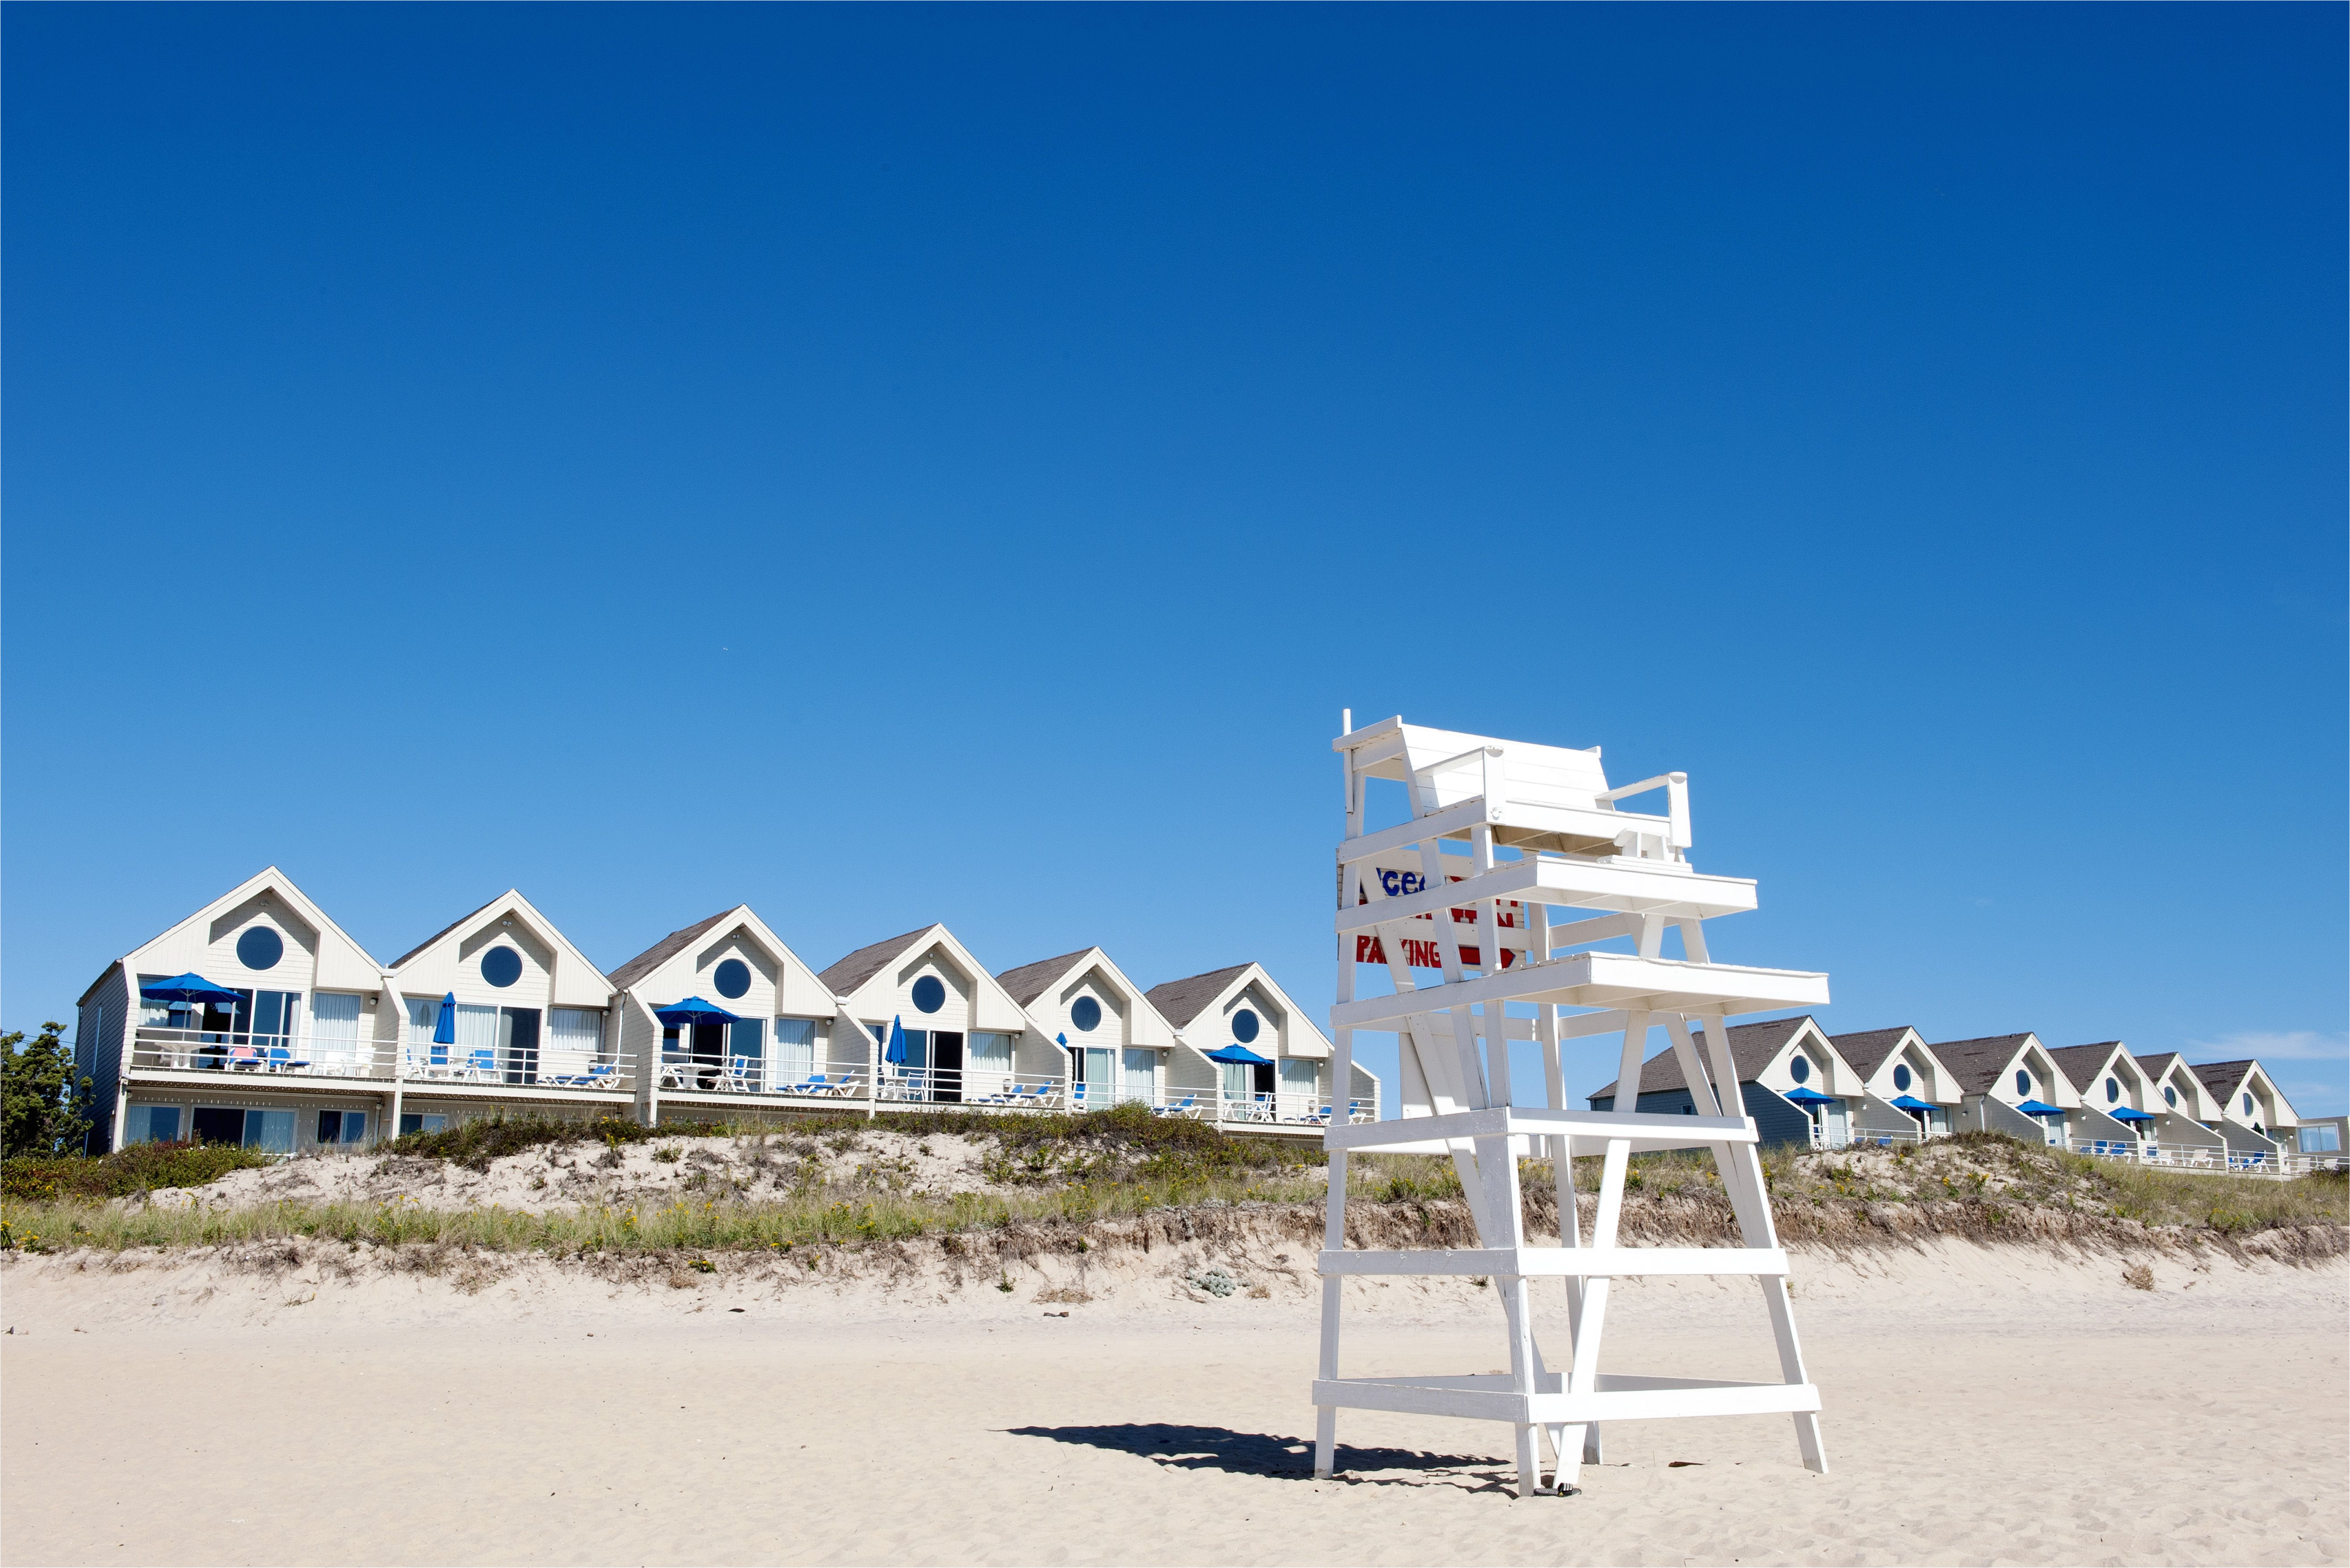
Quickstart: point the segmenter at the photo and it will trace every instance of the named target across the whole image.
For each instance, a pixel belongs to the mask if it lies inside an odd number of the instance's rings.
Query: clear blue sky
[[[2304,1112],[2345,1106],[2345,10],[2338,6],[1665,8],[12,7],[5,15],[5,1019],[61,1017],[105,962],[274,861],[382,958],[515,885],[608,967],[683,923],[748,899],[811,961],[939,919],[997,970],[1098,941],[1143,984],[1254,957],[1317,1014],[1329,1001],[1338,710],[1606,750],[1617,777],[1689,771],[1703,868],[1760,877],[1763,909],[1715,927],[1716,957],[1833,972],[1832,1032],[1913,1023],[1933,1040],[2001,1033],[2266,1057]]]

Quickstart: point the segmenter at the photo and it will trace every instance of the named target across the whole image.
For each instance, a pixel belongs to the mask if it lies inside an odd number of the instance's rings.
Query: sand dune
[[[344,1277],[321,1250],[272,1265],[11,1257],[5,1267],[0,1438],[7,1480],[0,1547],[8,1563],[939,1562],[2337,1563],[2348,1552],[2350,1269],[2157,1258],[2151,1293],[2124,1283],[2126,1260],[1960,1243],[1851,1260],[1804,1258],[1796,1299],[1820,1385],[1833,1474],[1803,1471],[1783,1417],[1624,1426],[1577,1497],[1514,1499],[1500,1428],[1349,1413],[1341,1428],[1343,1478],[1317,1483],[1306,1467],[1315,1318],[1309,1279],[1266,1258],[1230,1260],[1267,1292],[1217,1300],[1185,1289],[1170,1260],[1052,1259],[1000,1290],[765,1271],[599,1277],[574,1265]],[[1750,1285],[1655,1281],[1619,1291],[1609,1367],[1771,1376],[1770,1347]],[[1493,1303],[1464,1283],[1442,1293],[1360,1290],[1347,1370],[1492,1369],[1501,1353]]]

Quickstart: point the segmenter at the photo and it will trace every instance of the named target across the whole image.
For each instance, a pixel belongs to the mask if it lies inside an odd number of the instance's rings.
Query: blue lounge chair
[[[1180,1100],[1154,1108],[1154,1115],[1161,1116],[1188,1116],[1196,1106],[1198,1097],[1196,1094],[1184,1096]]]
[[[275,1072],[303,1070],[311,1065],[311,1062],[296,1058],[288,1046],[274,1045],[268,1048],[268,1070]]]

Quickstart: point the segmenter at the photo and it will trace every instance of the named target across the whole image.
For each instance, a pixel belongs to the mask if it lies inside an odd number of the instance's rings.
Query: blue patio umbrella
[[[1206,1054],[1209,1060],[1220,1063],[1255,1065],[1272,1064],[1270,1060],[1237,1044],[1233,1044]]]
[[[1889,1102],[1898,1108],[1910,1112],[1929,1111],[1937,1108],[1932,1103],[1927,1102],[1913,1096],[1902,1095]]]
[[[440,1004],[439,1012],[432,1043],[438,1045],[449,1045],[455,1044],[455,1026],[454,1022],[457,1003],[452,992],[445,994]]]
[[[655,1009],[655,1017],[664,1024],[681,1026],[709,1023],[732,1023],[740,1021],[740,1016],[697,997],[689,997],[667,1007]]]
[[[907,1043],[900,1016],[893,1016],[891,1026],[884,1056],[885,1063],[894,1065],[903,1065],[908,1060]]]
[[[1833,1103],[1837,1098],[1804,1087],[1798,1087],[1786,1093],[1784,1097],[1796,1104],[1804,1106]]]
[[[234,1002],[244,1000],[242,993],[216,985],[192,971],[140,986],[140,995],[144,1000],[171,1002]]]
[[[2114,1119],[2125,1122],[2148,1122],[2158,1119],[2155,1116],[2129,1107],[2119,1107],[2108,1113]]]
[[[2065,1114],[2064,1109],[2035,1099],[2029,1099],[2020,1104],[2016,1108],[2024,1114],[2038,1116],[2061,1116]]]

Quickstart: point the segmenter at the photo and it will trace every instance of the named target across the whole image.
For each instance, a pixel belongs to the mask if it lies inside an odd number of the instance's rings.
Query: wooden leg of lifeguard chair
[[[1718,1166],[1739,1223],[1742,1240],[1749,1247],[1772,1248],[1777,1244],[1757,1147],[1751,1144],[1714,1147]],[[1784,1383],[1799,1386],[1808,1381],[1783,1276],[1765,1276],[1759,1280],[1770,1318]],[[1815,1412],[1796,1412],[1793,1416],[1800,1457],[1806,1469],[1825,1475],[1828,1469]]]

